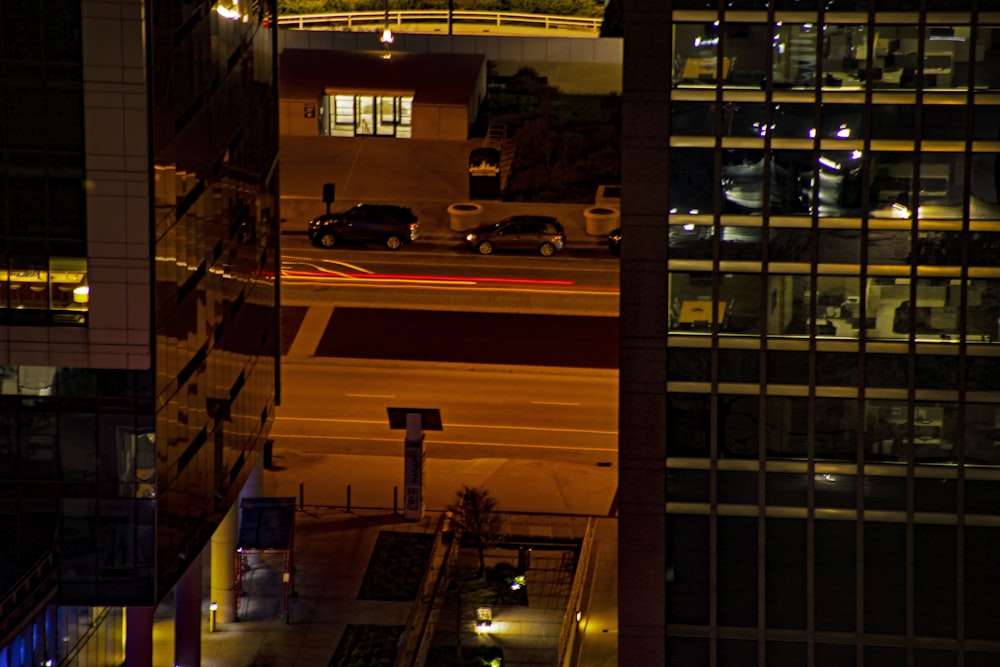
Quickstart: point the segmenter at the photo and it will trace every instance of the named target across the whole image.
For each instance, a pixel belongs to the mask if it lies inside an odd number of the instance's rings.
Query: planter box
[[[482,224],[483,208],[480,204],[472,203],[457,203],[449,206],[447,210],[450,221],[450,229],[454,231],[464,231],[478,226]]]
[[[607,235],[611,231],[620,226],[620,213],[619,209],[612,207],[600,207],[596,206],[584,209],[584,215],[586,223],[585,228],[587,234],[597,236]]]

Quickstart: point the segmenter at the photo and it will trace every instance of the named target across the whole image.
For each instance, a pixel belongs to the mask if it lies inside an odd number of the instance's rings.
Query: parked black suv
[[[316,245],[327,248],[332,248],[341,244],[381,244],[391,250],[397,250],[404,244],[416,239],[419,231],[419,221],[409,207],[384,204],[359,204],[347,210],[322,215],[310,221],[308,234],[311,241]]]
[[[484,255],[490,254],[495,250],[533,250],[544,256],[550,256],[565,246],[566,238],[563,227],[557,219],[551,216],[531,215],[519,215],[506,218],[498,222],[484,225],[468,231],[466,238],[466,246]]]
[[[609,251],[616,256],[620,256],[622,236],[622,231],[620,227],[611,231],[607,236]]]

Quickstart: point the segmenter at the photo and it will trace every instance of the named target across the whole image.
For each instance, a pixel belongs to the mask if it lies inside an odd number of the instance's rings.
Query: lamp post
[[[393,42],[393,36],[389,26],[389,0],[385,0],[385,5],[384,28],[380,40],[382,43],[384,48],[388,50]]]

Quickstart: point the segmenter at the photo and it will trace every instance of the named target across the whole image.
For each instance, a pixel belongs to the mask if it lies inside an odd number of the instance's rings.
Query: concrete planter
[[[483,208],[480,204],[468,202],[451,204],[447,210],[450,220],[450,229],[454,231],[464,231],[478,226],[482,224]]]
[[[612,207],[595,207],[584,209],[585,229],[587,234],[597,236],[605,235],[620,226],[620,213],[619,209]]]

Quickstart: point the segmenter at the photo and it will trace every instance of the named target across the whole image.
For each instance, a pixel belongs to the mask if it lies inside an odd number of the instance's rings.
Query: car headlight
[[[471,233],[465,237],[467,242],[474,242],[477,238],[475,234]]]

